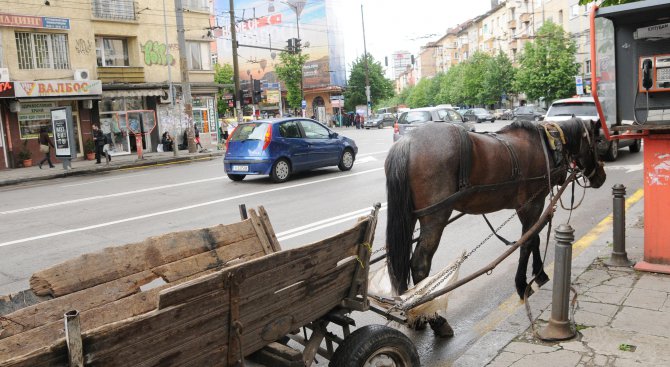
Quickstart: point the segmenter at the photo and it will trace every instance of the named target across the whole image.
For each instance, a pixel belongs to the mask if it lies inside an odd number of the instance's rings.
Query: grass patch
[[[580,324],[576,324],[575,327],[576,327],[576,331],[578,331],[578,332],[585,329],[589,328],[591,326],[588,326]]]
[[[619,345],[618,349],[622,351],[629,352],[634,352],[636,349],[636,347],[637,346],[624,343],[623,343]]]

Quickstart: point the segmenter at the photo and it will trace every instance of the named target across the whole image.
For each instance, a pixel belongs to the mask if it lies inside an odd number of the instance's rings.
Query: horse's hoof
[[[436,336],[441,337],[454,337],[454,332],[447,320],[442,317],[438,317],[437,319],[429,321],[432,329]]]
[[[523,290],[517,289],[517,292],[519,296],[521,301],[524,301],[526,289],[525,288],[521,289]],[[532,288],[527,286],[528,290],[528,298],[534,294],[534,292]]]
[[[543,272],[542,272],[535,277],[535,283],[539,286],[537,287],[541,287],[549,281],[551,279]]]

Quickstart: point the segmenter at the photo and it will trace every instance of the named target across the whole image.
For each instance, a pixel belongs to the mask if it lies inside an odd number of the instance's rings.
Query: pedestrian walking
[[[50,169],[56,167],[52,164],[50,156],[50,150],[54,147],[53,143],[49,137],[46,127],[41,127],[38,140],[40,145],[40,152],[44,153],[45,157],[39,162],[39,168],[42,169],[42,165],[48,161]]]
[[[194,140],[196,144],[196,149],[199,145],[200,149],[203,149],[203,147],[200,142],[198,125],[194,124]]]
[[[361,116],[357,113],[356,115],[355,113],[354,121],[356,129],[360,129]]]
[[[104,135],[102,131],[96,123],[92,125],[93,132],[93,136],[95,148],[95,154],[96,164],[101,164],[101,157],[103,153],[104,145],[106,144],[106,140]],[[108,155],[107,157],[108,161],[109,159]]]

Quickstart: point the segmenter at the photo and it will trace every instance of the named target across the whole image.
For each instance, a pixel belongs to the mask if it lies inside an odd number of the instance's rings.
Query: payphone
[[[593,6],[590,17],[591,33],[591,47],[592,93],[597,107],[603,133],[608,140],[631,138],[643,138],[644,162],[644,259],[636,264],[636,269],[670,274],[670,215],[670,157],[670,2],[666,0],[648,0],[601,8]]]

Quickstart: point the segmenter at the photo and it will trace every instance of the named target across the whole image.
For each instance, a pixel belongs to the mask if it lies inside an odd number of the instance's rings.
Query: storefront
[[[4,98],[2,104],[2,139],[4,167],[9,168],[17,168],[17,156],[20,151],[27,151],[35,158],[41,156],[37,139],[41,129],[45,127],[51,136],[51,123],[50,112],[52,108],[69,106],[72,110],[76,147],[78,156],[83,153],[84,135],[90,132],[92,102],[99,99],[102,92],[100,80],[49,80],[47,81],[21,81],[9,82],[12,86],[14,98]]]

